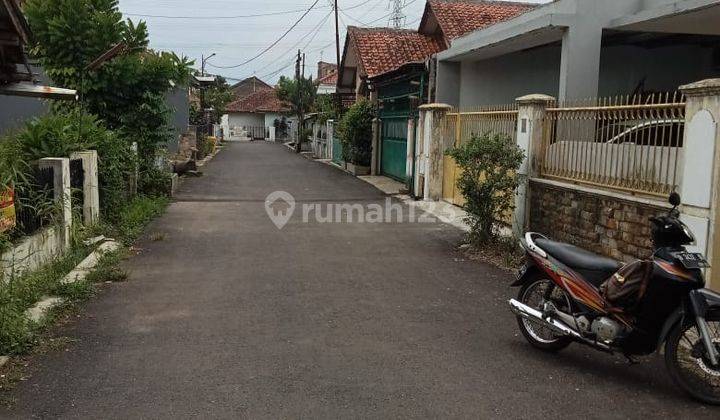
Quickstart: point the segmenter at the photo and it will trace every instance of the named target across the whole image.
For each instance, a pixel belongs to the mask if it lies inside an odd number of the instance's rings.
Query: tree
[[[503,219],[506,214],[513,209],[514,193],[518,186],[518,177],[517,172],[526,155],[508,135],[488,133],[483,135],[473,135],[469,141],[448,151],[447,154],[453,158],[462,171],[457,184],[466,200],[464,207],[468,214],[467,221],[470,226],[470,241],[475,244],[483,244],[496,238],[496,222]]]
[[[279,99],[286,102],[290,105],[293,114],[297,116],[299,121],[298,136],[295,146],[296,153],[300,153],[303,142],[307,136],[304,129],[304,116],[313,108],[317,94],[317,85],[311,78],[300,77],[296,79],[290,79],[283,76],[280,79],[277,86],[277,94]]]
[[[225,114],[226,107],[233,99],[233,93],[231,87],[223,76],[216,76],[216,83],[206,88],[204,94],[204,98],[205,106],[214,110],[209,115],[210,119],[209,123],[219,124],[222,115]],[[191,104],[191,116],[190,120],[192,125],[201,125],[205,123],[203,112],[195,104]]]
[[[153,166],[160,145],[166,143],[170,138],[168,115],[169,111],[164,99],[173,84],[186,85],[189,80],[192,62],[173,53],[157,52],[148,49],[148,32],[145,22],[124,21],[116,0],[28,0],[24,7],[34,37],[31,47],[31,54],[38,59],[47,75],[58,85],[79,90],[85,110],[101,118],[109,129],[119,130],[126,142],[137,141],[141,151],[141,169]],[[87,69],[88,64],[115,45],[122,42],[126,47],[120,55],[92,70]]]

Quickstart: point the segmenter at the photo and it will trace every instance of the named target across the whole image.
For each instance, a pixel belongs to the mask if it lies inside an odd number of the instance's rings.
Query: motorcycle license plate
[[[677,252],[672,254],[685,268],[690,269],[695,269],[708,268],[709,264],[702,254],[698,253],[693,253],[685,251]]]

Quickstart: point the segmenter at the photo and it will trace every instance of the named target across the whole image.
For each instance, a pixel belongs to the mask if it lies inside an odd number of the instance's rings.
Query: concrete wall
[[[686,45],[670,45],[665,47],[649,49],[633,46],[625,46],[621,45],[604,47],[601,54],[599,96],[606,96],[632,93],[640,81],[646,78],[645,90],[665,92],[677,90],[679,86],[699,80],[720,76],[720,68],[713,66],[713,48],[684,44]]]
[[[515,99],[529,93],[539,93],[556,96],[559,88],[559,79],[561,48],[557,46],[548,46],[477,62],[462,62],[460,74],[459,104],[461,108],[483,105],[493,105],[514,103]]]
[[[438,86],[438,102],[468,108],[475,106],[513,103],[515,98],[531,93],[538,93],[558,97],[560,85],[561,46],[545,46],[538,48],[481,61],[466,61],[456,63],[459,67],[459,76],[454,74],[451,66],[445,65],[446,73],[442,87]],[[625,45],[603,47],[601,55],[599,97],[631,94],[641,81],[645,79],[644,91],[666,92],[676,90],[679,86],[693,81],[720,76],[720,68],[713,65],[713,48],[696,45],[674,45],[651,49]],[[449,80],[457,78],[459,84]]]
[[[42,230],[35,234],[25,238],[14,247],[0,255],[0,285],[9,281],[13,278],[21,275],[26,272],[33,271],[50,262],[62,254],[64,250],[64,235],[62,227],[51,227]]]
[[[168,149],[172,154],[178,151],[180,136],[188,129],[189,119],[189,97],[187,87],[177,87],[166,94],[166,102],[172,111],[170,117],[170,123],[173,128],[173,140],[168,145]]]
[[[265,121],[264,114],[246,113],[230,113],[228,119],[228,123],[230,128],[235,127],[265,127]]]

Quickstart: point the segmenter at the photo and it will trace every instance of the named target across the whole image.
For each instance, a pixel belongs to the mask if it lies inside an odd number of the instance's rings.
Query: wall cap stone
[[[708,79],[684,85],[679,87],[679,90],[687,96],[701,96],[720,95],[720,78],[715,78],[713,79]]]
[[[419,106],[420,111],[421,110],[433,110],[448,111],[454,108],[450,105],[441,103],[433,103],[431,104],[426,104]]]
[[[603,196],[614,199],[651,206],[664,209],[670,209],[673,207],[667,202],[651,198],[639,197],[630,195],[606,190],[552,180],[539,178],[531,178],[530,181],[568,190],[577,191],[583,193]]]
[[[555,102],[556,98],[548,95],[542,94],[530,94],[516,98],[516,102],[521,105],[541,104],[545,104]]]

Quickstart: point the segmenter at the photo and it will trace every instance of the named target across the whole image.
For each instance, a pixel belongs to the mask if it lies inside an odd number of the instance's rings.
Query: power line
[[[307,10],[305,9],[294,9],[296,10],[291,10],[272,12],[242,15],[229,15],[215,16],[189,16],[167,15],[146,14],[134,13],[124,13],[125,16],[149,18],[172,19],[206,20],[229,19],[237,19],[262,17],[275,16],[298,13]],[[352,10],[366,5],[370,0],[342,9],[343,10]],[[328,5],[327,5],[318,7],[317,9],[325,9],[333,7]]]
[[[250,59],[247,60],[239,64],[231,66],[218,66],[208,63],[212,67],[220,69],[227,69],[240,67],[245,65],[255,60],[263,55],[275,46],[291,32],[313,9],[319,2],[321,0],[316,0],[291,27],[278,39],[258,54]]]
[[[403,0],[390,0],[391,5],[392,9],[390,20],[392,22],[395,29],[401,29],[404,21],[406,17],[403,11],[404,4]]]
[[[314,27],[308,32],[299,39],[295,44],[282,54],[275,59],[269,62],[257,71],[261,71],[265,69],[274,64],[282,58],[296,49],[302,42],[305,39],[312,34],[317,34],[321,28],[323,24],[327,21],[332,14],[332,10]]]

